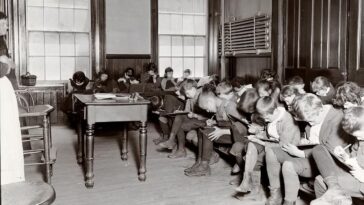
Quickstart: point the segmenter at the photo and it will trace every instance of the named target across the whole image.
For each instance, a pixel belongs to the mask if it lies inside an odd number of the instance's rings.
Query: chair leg
[[[44,155],[46,171],[46,182],[50,184],[51,184],[51,169],[50,164],[51,166],[50,159],[50,146],[49,139],[50,141],[49,135],[48,126],[48,121],[47,116],[44,116],[43,119],[43,127],[44,145]]]
[[[51,128],[51,122],[50,115],[51,114],[47,115],[48,127],[48,133],[50,141],[49,139],[50,148],[51,147],[53,147],[52,135]]]

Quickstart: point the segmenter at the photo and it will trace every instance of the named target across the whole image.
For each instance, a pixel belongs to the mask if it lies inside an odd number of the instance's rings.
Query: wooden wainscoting
[[[141,74],[146,71],[144,70],[147,63],[151,62],[151,56],[149,55],[107,55],[106,58],[106,68],[112,78],[115,79],[122,75],[126,68],[130,67],[134,68],[136,75],[141,75]]]
[[[66,91],[66,84],[57,84],[55,85],[47,85],[25,86],[20,86],[19,89],[28,91],[34,100],[34,104],[37,105],[45,104],[49,104],[55,108],[55,109],[51,114],[51,123],[54,124],[63,124],[65,121],[65,116],[63,112],[61,111],[61,107],[63,103]],[[42,119],[38,118],[31,118],[27,119],[27,124],[37,124],[42,122]],[[27,99],[28,97],[29,103],[31,99],[29,95],[25,94],[24,95]]]

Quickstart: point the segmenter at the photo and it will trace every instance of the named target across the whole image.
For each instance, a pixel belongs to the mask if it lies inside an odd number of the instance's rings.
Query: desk
[[[78,163],[83,163],[86,169],[85,184],[86,188],[92,188],[94,185],[93,161],[94,157],[94,127],[95,123],[104,122],[124,122],[137,121],[141,122],[139,138],[140,152],[140,160],[138,177],[140,181],[146,181],[146,172],[147,130],[147,116],[148,106],[150,102],[146,100],[130,101],[127,99],[105,100],[98,100],[92,95],[74,94],[74,100],[84,108],[79,111],[80,117],[78,128],[78,155],[77,153]],[[122,160],[127,160],[128,147],[127,144],[127,130],[124,130],[122,148]],[[84,135],[82,123],[86,120],[86,135]]]

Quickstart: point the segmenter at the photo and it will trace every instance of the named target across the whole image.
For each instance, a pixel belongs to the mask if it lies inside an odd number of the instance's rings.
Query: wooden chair
[[[56,197],[55,192],[52,186],[46,183],[42,182],[20,182],[18,183],[14,183],[1,186],[1,204],[6,205],[44,205],[49,205],[53,203]]]
[[[42,157],[40,162],[25,163],[26,166],[37,165],[45,165],[46,175],[46,182],[51,184],[51,176],[53,173],[53,165],[56,159],[56,148],[52,146],[51,128],[50,115],[54,108],[50,105],[34,105],[34,101],[30,104],[24,96],[25,91],[21,93],[17,93],[18,101],[20,106],[25,108],[23,109],[19,109],[19,118],[42,118],[42,124],[30,125],[22,126],[21,129],[23,131],[29,131],[35,129],[42,129],[43,132],[40,134],[22,134],[22,141],[24,142],[43,141],[43,149],[32,149],[32,148],[24,150],[24,155],[26,155],[42,153]],[[30,98],[32,102],[32,98],[30,97]]]

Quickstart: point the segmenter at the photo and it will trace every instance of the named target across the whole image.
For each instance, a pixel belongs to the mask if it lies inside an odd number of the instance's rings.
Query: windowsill
[[[65,86],[67,82],[68,81],[37,81],[36,85],[33,86],[19,85],[19,89],[24,89],[41,88],[54,88],[65,87]]]

